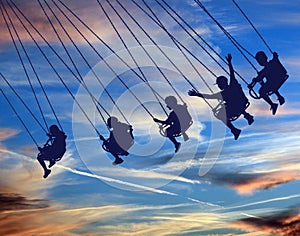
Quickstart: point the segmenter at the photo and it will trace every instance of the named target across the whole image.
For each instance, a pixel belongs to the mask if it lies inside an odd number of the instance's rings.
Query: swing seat
[[[45,150],[43,147],[43,150],[42,148],[38,154],[38,158],[39,157],[42,155],[46,156],[45,160],[50,160],[48,161],[52,160],[56,162],[60,161],[65,153],[65,151],[62,153],[54,153],[50,151],[48,151],[50,150],[46,148]]]
[[[267,93],[268,97],[269,96],[273,94],[280,89],[282,85],[286,82],[290,75],[286,74],[280,78],[275,81],[277,82],[271,85],[273,86],[270,86],[269,91]],[[254,88],[254,87],[256,83],[254,83],[249,90],[249,93],[252,98],[257,99],[261,99],[261,98],[260,94],[255,91]],[[265,83],[260,83],[262,87],[263,86],[269,86],[265,84],[263,84]]]
[[[134,140],[133,136],[131,132],[127,133],[127,132],[123,135],[125,135],[125,139],[124,137],[121,139],[117,141],[121,142],[119,144],[115,139],[111,140],[110,138],[103,142],[102,147],[105,151],[119,155],[125,155],[125,156],[129,155],[128,151],[130,147],[134,144]]]
[[[244,111],[249,107],[250,103],[248,100],[243,107],[244,108],[240,109],[237,113],[236,111],[229,115],[231,116],[226,118],[230,120],[228,121],[234,121],[238,119],[242,113]],[[222,100],[216,107],[212,109],[214,115],[218,120],[219,118],[219,116],[218,115],[225,105]]]
[[[183,127],[183,129],[179,130],[179,131],[172,134],[173,137],[177,137],[182,136],[184,137],[184,141],[187,141],[189,139],[186,133],[185,133],[190,127],[193,123],[193,122],[191,119],[188,124]],[[167,133],[166,129],[170,126],[168,125],[159,125],[159,132],[163,137],[167,137]]]
[[[133,144],[135,142],[132,142],[131,146],[126,150],[124,150],[120,147],[110,147],[109,142],[108,140],[108,142],[104,142],[102,145],[103,150],[105,150],[107,152],[113,153],[117,155],[126,156],[128,156],[129,155],[128,150]]]

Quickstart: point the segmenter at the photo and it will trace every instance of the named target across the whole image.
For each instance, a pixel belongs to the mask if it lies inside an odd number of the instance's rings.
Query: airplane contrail
[[[270,199],[265,200],[261,201],[254,202],[246,204],[235,206],[229,207],[225,207],[225,210],[232,209],[240,208],[250,206],[257,205],[261,204],[266,203],[277,201],[290,200],[288,199],[299,198],[300,196],[300,194],[296,194],[294,195],[287,196],[285,197],[281,197]]]
[[[104,176],[97,175],[90,173],[82,171],[81,171],[68,167],[58,164],[56,164],[57,167],[78,175],[94,178],[105,181],[109,182],[116,183],[132,187],[155,193],[167,195],[180,197],[190,201],[199,203],[212,207],[212,206],[217,207],[221,207],[223,206],[216,205],[208,202],[204,202],[199,200],[187,197],[184,197],[172,192],[158,189],[142,185],[129,182],[116,179]],[[36,161],[32,158],[25,155],[21,154],[8,150],[0,148],[0,151],[16,156],[18,156],[32,162]]]
[[[165,194],[174,196],[178,196],[178,194],[167,191],[157,189],[141,185],[132,183],[125,181],[120,180],[108,177],[97,175],[90,173],[74,169],[57,164],[56,166],[60,168],[64,169],[75,174],[79,174],[80,175],[94,178],[109,182],[117,183],[120,184],[133,187],[136,188],[153,192],[161,194]]]

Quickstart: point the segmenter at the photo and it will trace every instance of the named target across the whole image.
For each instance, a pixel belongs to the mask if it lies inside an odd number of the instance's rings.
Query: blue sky
[[[145,0],[170,33],[196,57],[186,54],[210,87],[207,87],[166,33],[159,27],[130,0],[120,1],[144,30],[139,28],[115,0],[111,2],[151,57],[150,59],[106,1],[100,1],[152,86],[161,96],[176,95],[163,76],[169,79],[188,107],[194,121],[193,125],[188,131],[189,141],[182,141],[182,147],[176,155],[170,142],[159,134],[157,126],[147,112],[133,96],[131,92],[141,101],[154,117],[164,119],[165,115],[148,86],[135,75],[140,72],[96,1],[62,1],[73,11],[112,49],[113,53],[79,22],[56,0],[55,2],[86,37],[86,42],[50,1],[47,1],[88,63],[84,61],[47,7],[44,1],[40,1],[49,15],[72,59],[88,88],[110,114],[125,121],[96,78],[95,73],[133,127],[136,140],[122,166],[111,166],[112,156],[102,150],[94,129],[56,75],[9,6],[10,1],[4,1],[5,8],[8,12],[67,135],[67,151],[63,159],[53,167],[51,175],[44,181],[42,170],[36,160],[37,148],[1,94],[0,141],[0,208],[1,214],[0,235],[237,235],[295,235],[300,232],[299,222],[299,158],[300,148],[299,129],[299,72],[300,8],[299,1],[267,0],[237,1],[273,50],[277,52],[290,77],[280,91],[286,99],[286,104],[280,106],[276,115],[272,116],[267,104],[261,100],[253,100],[248,94],[246,84],[240,81],[251,103],[248,111],[255,116],[255,123],[250,127],[242,117],[233,124],[244,130],[236,142],[223,124],[214,118],[208,105],[201,99],[187,96],[187,92],[191,87],[180,73],[181,72],[201,91],[209,93],[209,88],[216,92],[215,77],[202,66],[197,59],[201,61],[218,76],[225,73],[174,20],[154,1]],[[107,137],[108,131],[87,92],[70,71],[76,74],[75,68],[48,21],[37,1],[13,1],[45,39],[40,38],[20,15],[21,21],[33,32],[33,37],[100,133]],[[193,0],[167,1],[223,58],[231,52],[234,69],[249,83],[256,72],[214,23]],[[4,20],[1,15],[0,70],[43,125],[41,116]],[[206,0],[202,2],[213,16],[244,46],[253,54],[261,49],[271,57],[265,46],[231,1]],[[39,145],[46,141],[45,133],[1,78],[0,83],[1,88],[17,110]],[[19,43],[17,44],[49,125],[56,122],[45,97]],[[130,89],[125,88],[119,80],[118,75]],[[143,30],[152,36],[153,42],[144,34]],[[227,69],[226,64],[216,57],[219,63]],[[153,61],[161,68],[162,74],[155,67]],[[47,44],[60,56],[60,61]],[[250,58],[258,70],[262,68]],[[162,51],[172,60],[173,64],[163,55]],[[146,9],[142,1],[136,1]]]

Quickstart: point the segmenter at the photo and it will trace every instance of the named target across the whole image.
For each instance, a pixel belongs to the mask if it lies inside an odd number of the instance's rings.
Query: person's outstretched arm
[[[175,118],[174,116],[176,116],[175,112],[173,110],[169,115],[167,119],[165,120],[161,120],[154,118],[153,119],[155,122],[160,123],[164,125],[171,125],[173,122]]]
[[[188,95],[191,96],[195,96],[204,98],[209,99],[221,99],[222,97],[220,93],[208,94],[201,93],[195,90],[196,89],[192,89],[188,91]]]
[[[153,118],[154,122],[158,123],[165,124],[165,121],[157,119],[158,118]]]

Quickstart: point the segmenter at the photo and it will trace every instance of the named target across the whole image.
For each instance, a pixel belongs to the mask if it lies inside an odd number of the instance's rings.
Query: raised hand
[[[273,56],[274,58],[278,58],[278,53],[277,52],[273,52]]]
[[[226,60],[230,63],[232,59],[232,55],[230,53],[226,56]]]

